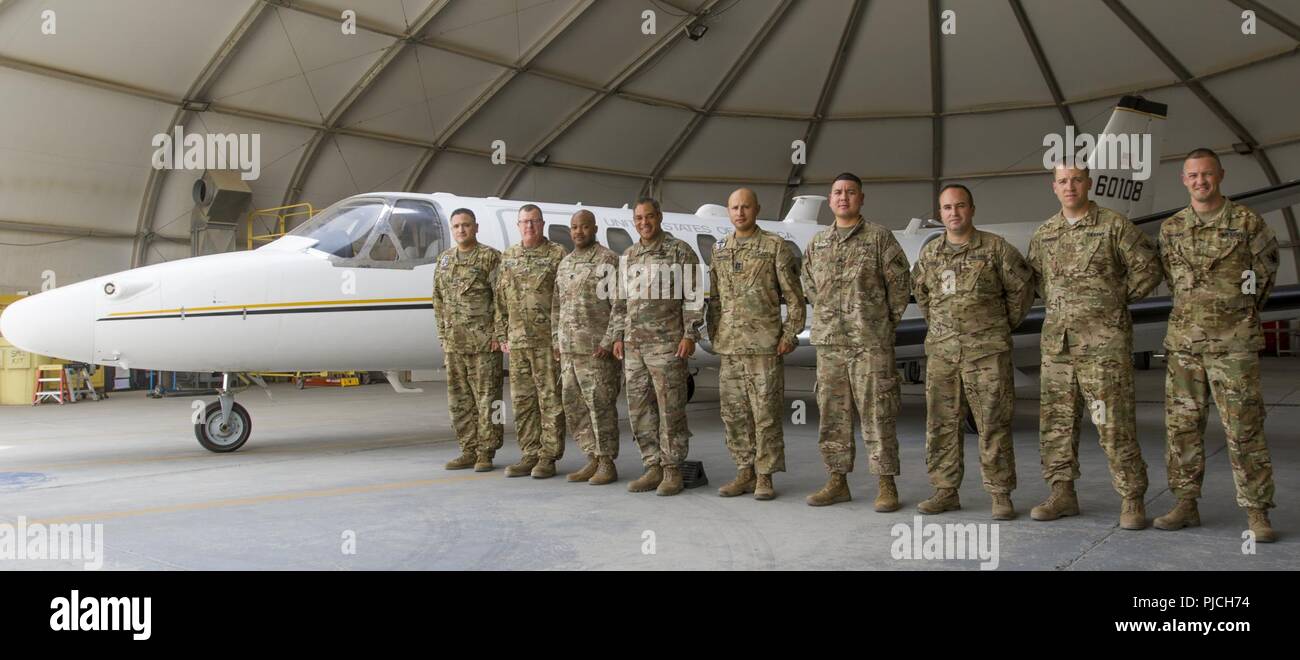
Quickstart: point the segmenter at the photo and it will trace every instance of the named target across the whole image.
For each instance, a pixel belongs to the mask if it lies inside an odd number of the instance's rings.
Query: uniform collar
[[[1099,208],[1095,201],[1090,200],[1087,213],[1072,227],[1065,215],[1063,210],[1057,213],[1052,219],[1060,228],[1069,229],[1076,227],[1088,227],[1096,225],[1098,220]]]
[[[653,251],[659,249],[665,242],[669,234],[667,231],[661,229],[658,236],[654,239],[648,242],[643,239],[638,240],[635,246],[641,253]]]
[[[522,241],[517,244],[522,252],[531,252],[546,248],[550,242],[545,236],[543,236],[541,242],[531,248],[524,245]]]
[[[1231,218],[1234,210],[1232,201],[1225,196],[1224,200],[1224,204],[1212,219],[1207,220],[1202,218],[1194,209],[1190,204],[1186,209],[1188,221],[1194,226],[1201,226],[1223,228],[1231,226]]]
[[[969,241],[960,245],[952,244],[954,249],[949,253],[958,254],[970,250],[974,250],[978,248],[982,245],[982,231],[976,229]],[[948,243],[945,231],[942,239],[945,243],[945,248]]]
[[[573,251],[568,254],[576,260],[591,261],[599,254],[600,243],[594,241],[591,245],[586,248],[580,249],[575,247]]]
[[[851,230],[841,239],[839,229],[842,229],[837,225],[832,224],[832,235],[838,240],[845,241],[852,237],[861,230],[866,223],[865,218],[859,215],[857,224],[853,226]]]
[[[729,245],[740,245],[740,241],[735,240],[739,238],[736,234],[734,229],[723,236],[723,240]],[[767,235],[768,233],[760,227],[755,227],[756,231],[748,237],[747,236],[746,241],[752,241]]]

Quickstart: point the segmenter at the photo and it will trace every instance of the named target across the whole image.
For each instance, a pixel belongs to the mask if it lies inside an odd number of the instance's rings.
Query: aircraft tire
[[[218,424],[217,420],[220,416],[221,407],[219,402],[215,401],[207,405],[203,423],[195,424],[194,429],[197,440],[204,448],[215,453],[226,453],[236,451],[246,443],[251,433],[251,417],[244,407],[236,402],[232,402],[231,411],[233,423],[225,425]]]

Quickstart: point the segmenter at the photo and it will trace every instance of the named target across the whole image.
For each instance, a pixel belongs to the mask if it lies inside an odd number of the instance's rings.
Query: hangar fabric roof
[[[1155,209],[1186,203],[1177,175],[1183,152],[1206,145],[1223,154],[1228,194],[1300,178],[1300,3],[1277,0],[404,0],[0,0],[0,287],[32,286],[37,259],[59,264],[72,280],[187,255],[193,171],[153,168],[154,136],[173,132],[258,134],[261,176],[252,182],[255,209],[306,200],[320,208],[358,191],[401,190],[620,206],[646,191],[661,196],[668,210],[691,211],[744,183],[757,189],[767,218],[778,218],[793,194],[824,193],[836,173],[851,170],[866,179],[867,217],[896,228],[932,214],[934,189],[943,181],[973,186],[982,223],[1043,219],[1057,208],[1041,166],[1043,136],[1075,123],[1081,131],[1099,132],[1120,95],[1134,93],[1170,106]],[[1294,240],[1280,212],[1269,219],[1282,241]],[[792,142],[806,142],[806,164],[792,164]],[[1287,257],[1282,280],[1295,282],[1294,267]],[[508,160],[490,161],[499,139]],[[695,40],[683,27],[708,28]],[[355,11],[355,34],[343,23]]]

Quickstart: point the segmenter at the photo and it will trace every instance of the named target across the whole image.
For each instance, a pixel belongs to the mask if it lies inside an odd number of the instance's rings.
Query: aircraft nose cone
[[[0,335],[15,346],[30,353],[90,363],[93,359],[94,338],[92,290],[87,282],[55,289],[22,299],[8,306],[0,317]]]

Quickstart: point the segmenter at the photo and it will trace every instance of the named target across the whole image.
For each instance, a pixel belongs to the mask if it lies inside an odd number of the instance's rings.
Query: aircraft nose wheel
[[[215,401],[206,406],[203,421],[195,425],[195,435],[199,443],[207,450],[218,453],[224,453],[236,451],[245,444],[251,433],[251,417],[244,407],[236,402],[231,402],[231,411],[228,420],[222,420],[220,401]]]

